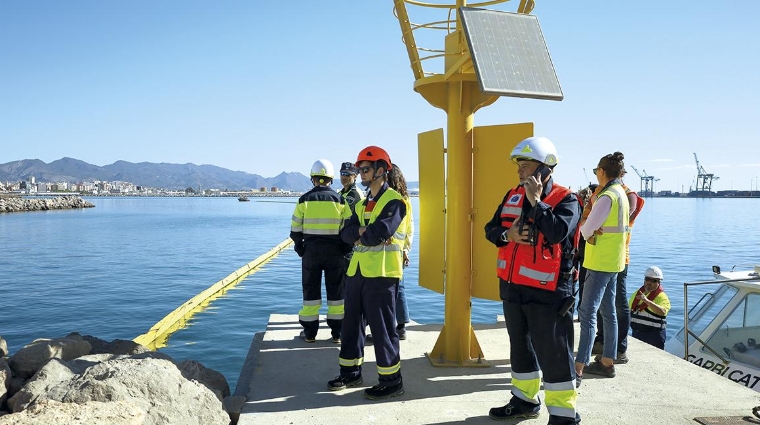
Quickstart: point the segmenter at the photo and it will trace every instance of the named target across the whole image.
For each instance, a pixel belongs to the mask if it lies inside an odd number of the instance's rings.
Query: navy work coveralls
[[[502,300],[506,325],[510,339],[510,356],[512,369],[513,397],[533,405],[541,403],[537,396],[540,385],[539,369],[543,375],[546,404],[550,414],[550,424],[575,424],[579,419],[575,407],[576,398],[573,347],[574,342],[572,310],[561,317],[558,312],[570,299],[574,299],[572,274],[573,260],[566,254],[561,262],[559,278],[555,292],[516,284],[500,279],[500,296]],[[581,205],[574,194],[569,194],[553,209],[541,201],[533,208],[527,200],[523,203],[523,216],[533,218],[537,227],[549,244],[561,243],[563,253],[573,253],[573,237],[581,215]],[[492,218],[485,226],[485,237],[498,247],[507,245],[500,237],[506,229],[501,223],[501,209],[510,195],[511,190],[505,196]],[[553,178],[544,187],[541,200],[552,190]]]
[[[373,336],[375,353],[380,385],[394,385],[401,382],[399,343],[395,321],[395,309],[396,295],[400,278],[378,277],[364,277],[360,266],[355,275],[346,277],[345,302],[345,316],[341,338],[342,342],[339,358],[341,376],[353,378],[361,375],[365,342],[365,330],[367,323]],[[364,233],[359,238],[360,221],[355,211],[339,233],[343,241],[351,244],[360,239],[363,246],[376,246],[384,243],[392,237],[402,222],[406,213],[406,207],[403,200],[394,200],[387,203],[375,221],[368,224]],[[389,187],[385,183],[374,199],[380,200]],[[367,203],[372,201],[368,197],[361,201]]]
[[[319,326],[319,310],[322,304],[321,295],[322,274],[324,274],[328,308],[327,321],[333,338],[340,338],[344,312],[344,288],[343,275],[345,271],[344,257],[352,247],[342,241],[338,233],[348,207],[341,196],[332,188],[325,186],[316,186],[299,198],[298,205],[292,219],[290,236],[294,243],[294,249],[302,258],[302,275],[303,307],[299,313],[299,321],[307,338],[316,338]]]

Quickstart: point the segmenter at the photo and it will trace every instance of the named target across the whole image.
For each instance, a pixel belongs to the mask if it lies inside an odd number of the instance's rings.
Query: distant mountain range
[[[28,159],[0,164],[0,181],[23,181],[33,177],[39,182],[67,182],[74,183],[97,180],[102,181],[126,181],[140,186],[173,189],[195,188],[229,190],[246,190],[276,187],[283,190],[296,191],[308,191],[312,186],[309,177],[297,172],[284,172],[274,177],[267,178],[260,175],[231,170],[211,165],[179,164],[118,161],[110,165],[96,166],[77,159],[66,157],[48,164],[38,159]]]

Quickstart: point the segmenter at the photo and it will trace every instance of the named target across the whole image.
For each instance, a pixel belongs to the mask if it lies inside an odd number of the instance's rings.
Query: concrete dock
[[[510,397],[510,369],[508,336],[503,322],[487,325],[474,325],[476,334],[490,367],[467,368],[433,367],[424,353],[432,350],[442,325],[409,325],[407,341],[401,341],[402,372],[406,394],[384,401],[371,401],[363,398],[363,390],[377,383],[373,346],[366,346],[363,370],[364,385],[341,392],[328,391],[326,383],[337,375],[339,346],[331,342],[329,328],[321,327],[316,343],[308,344],[298,338],[301,329],[296,315],[272,315],[265,333],[256,334],[239,381],[236,395],[247,396],[238,424],[296,425],[305,424],[352,425],[357,424],[495,424],[487,415],[491,407],[504,405]],[[611,379],[586,375],[579,390],[578,407],[584,425],[632,424],[747,424],[752,416],[752,408],[760,404],[760,394],[743,386],[634,339],[629,337],[629,364],[616,366],[617,376]],[[539,419],[525,420],[525,424],[547,424],[548,413],[543,405]]]

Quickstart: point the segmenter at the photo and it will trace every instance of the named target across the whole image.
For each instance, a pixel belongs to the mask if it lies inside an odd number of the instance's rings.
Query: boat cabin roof
[[[746,279],[748,280],[743,280],[725,283],[740,289],[755,292],[760,292],[760,266],[755,266],[753,271],[744,270],[742,271],[731,271],[718,273],[714,275],[717,280],[733,280]]]

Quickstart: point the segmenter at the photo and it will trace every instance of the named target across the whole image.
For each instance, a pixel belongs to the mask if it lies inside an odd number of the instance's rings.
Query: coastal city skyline
[[[418,180],[417,133],[446,126],[445,116],[412,90],[413,78],[391,1],[329,3],[296,1],[289,5],[226,1],[209,5],[191,2],[35,2],[10,1],[0,4],[0,115],[1,163],[36,158],[49,162],[68,155],[101,166],[118,161],[208,164],[263,175],[275,175],[281,171],[306,173],[314,160],[351,161],[362,147],[373,144],[385,147],[410,180]],[[726,7],[675,0],[650,9],[631,3],[607,2],[584,8],[574,3],[537,0],[533,13],[539,19],[565,98],[562,102],[504,98],[475,114],[476,126],[534,121],[536,134],[552,138],[559,150],[558,182],[576,188],[595,180],[591,172],[602,155],[618,150],[625,153],[629,186],[639,189],[639,179],[630,166],[657,178],[654,189],[687,192],[696,185],[695,153],[706,172],[716,175],[712,190],[757,190],[760,167],[760,134],[753,94],[760,93],[760,83],[754,75],[760,64],[756,52],[760,39],[752,21],[760,7],[755,1],[737,1]],[[514,12],[518,2],[513,1],[493,8]],[[426,22],[427,18],[411,8],[411,20]]]
[[[2,179],[4,169],[23,162],[0,164],[0,193],[11,193],[33,195],[53,195],[63,193],[76,193],[84,195],[170,196],[184,195],[191,196],[237,196],[245,194],[256,194],[284,196],[298,196],[312,187],[308,176],[298,172],[282,172],[276,177],[248,176],[263,179],[262,183],[277,184],[269,186],[265,184],[252,187],[239,187],[233,184],[208,183],[194,170],[188,170],[194,182],[182,184],[162,185],[153,180],[153,184],[138,183],[140,178],[121,180],[112,180],[70,175],[64,178],[38,179],[35,173],[19,166],[25,177]],[[748,190],[734,189],[709,191],[703,187],[701,191],[696,189],[683,192],[667,190],[656,190],[652,179],[647,183],[642,182],[642,189],[638,190],[629,183],[631,187],[645,197],[760,197],[760,191],[754,188]],[[178,174],[166,174],[163,178],[172,179],[187,177],[188,171],[184,167],[192,164],[161,164],[141,163],[142,167],[160,166],[166,173],[166,166],[182,166],[182,172]],[[64,158],[58,161],[81,168],[93,165],[71,158]],[[415,196],[419,196],[419,181],[407,181],[410,193]],[[56,171],[45,170],[37,172],[40,176],[52,173],[70,173],[70,166],[66,171],[61,168]],[[336,179],[331,186],[338,191],[342,183]],[[213,166],[215,168],[237,175],[241,173]],[[149,169],[148,174],[157,172]]]

